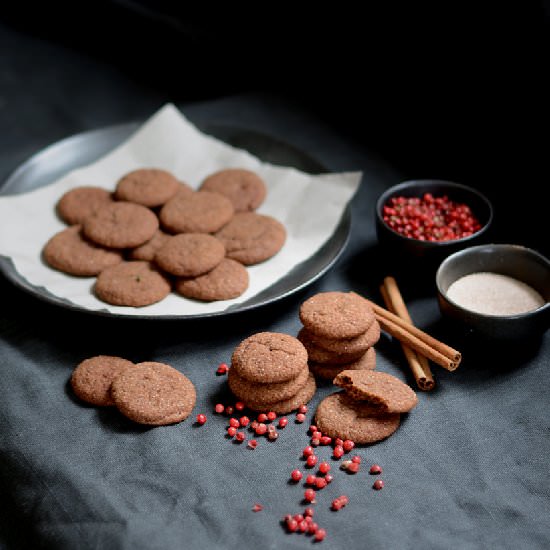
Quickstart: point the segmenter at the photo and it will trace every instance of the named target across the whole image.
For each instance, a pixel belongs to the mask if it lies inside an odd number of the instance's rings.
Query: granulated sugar
[[[480,272],[467,275],[452,283],[448,289],[447,296],[456,303],[466,309],[484,314],[495,315],[513,315],[527,312],[535,309],[545,304],[545,301],[539,293],[528,285],[514,278],[501,274],[489,272]]]

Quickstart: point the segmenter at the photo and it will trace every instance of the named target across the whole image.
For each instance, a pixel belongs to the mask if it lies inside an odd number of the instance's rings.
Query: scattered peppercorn
[[[214,409],[216,413],[220,414],[224,412],[225,408],[223,404],[218,404],[220,403],[216,404]]]
[[[304,413],[300,413],[296,414],[296,422],[298,423],[302,423],[305,421],[306,417]]]
[[[263,510],[263,505],[257,503],[253,505],[252,511],[254,512],[258,512]]]
[[[220,363],[216,371],[218,375],[224,375],[228,372],[229,368],[227,364],[225,363]]]
[[[206,415],[204,414],[198,414],[196,418],[196,422],[200,425],[204,425],[206,423],[207,419]]]
[[[278,423],[279,428],[284,428],[286,427],[288,423],[288,419],[285,417],[281,417],[278,422]]]
[[[381,490],[384,486],[384,481],[379,479],[374,482],[373,487],[376,490]]]
[[[303,475],[301,471],[297,469],[296,469],[291,472],[291,479],[296,482],[300,481],[302,479]]]
[[[382,467],[377,464],[373,464],[370,468],[369,473],[373,475],[378,475],[382,473]]]

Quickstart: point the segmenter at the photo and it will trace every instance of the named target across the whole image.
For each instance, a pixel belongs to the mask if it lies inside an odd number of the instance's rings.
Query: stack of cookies
[[[315,378],[309,373],[307,351],[298,339],[286,334],[267,332],[261,332],[248,337],[237,346],[232,355],[231,367],[228,376],[228,383],[231,390],[236,397],[252,410],[264,412],[272,411],[278,414],[285,414],[297,409],[311,400],[316,390]]]
[[[380,339],[380,328],[373,311],[369,304],[355,293],[333,292],[324,292],[311,297],[302,304],[300,310],[300,319],[304,326],[297,336],[308,352],[310,370],[315,376],[332,381],[342,370],[374,370],[376,365],[376,354],[373,346]]]
[[[345,370],[336,376],[334,383],[345,391],[332,394],[321,401],[315,415],[315,424],[322,433],[334,438],[349,439],[358,444],[371,444],[386,438],[393,434],[399,428],[401,413],[408,412],[417,405],[417,396],[411,388],[394,376],[382,372],[359,370]]]
[[[99,277],[93,291],[100,300],[114,305],[140,307],[160,301],[174,289],[179,295],[203,301],[225,300],[238,297],[249,287],[249,276],[246,267],[267,260],[279,251],[286,239],[286,229],[274,218],[254,212],[266,198],[267,186],[258,175],[248,170],[232,168],[222,170],[207,177],[196,192],[169,172],[158,169],[138,169],[123,176],[117,183],[113,193],[99,187],[77,187],[65,193],[57,203],[57,213],[70,227],[53,236],[44,247],[43,258],[52,267],[70,275]]]

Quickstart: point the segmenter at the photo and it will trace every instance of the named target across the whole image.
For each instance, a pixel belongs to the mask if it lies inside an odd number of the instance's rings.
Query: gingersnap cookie
[[[222,243],[212,235],[197,233],[186,233],[170,237],[164,245],[159,249],[155,255],[155,261],[157,265],[170,274],[178,276],[197,276],[207,272],[215,268],[225,258],[225,249]]]
[[[171,286],[167,278],[156,269],[149,262],[139,261],[129,261],[107,268],[99,274],[94,287],[94,292],[99,299],[112,305],[138,307],[149,305],[158,302],[167,296],[171,290]]]
[[[229,369],[228,374],[228,386],[236,397],[246,403],[248,401],[265,404],[286,400],[296,395],[305,385],[309,376],[309,371],[307,367],[304,367],[298,376],[288,381],[276,383],[259,383],[251,382],[239,376],[233,368]]]
[[[226,256],[247,265],[251,265],[259,263],[272,257],[282,248],[286,239],[286,231],[283,225],[272,217],[251,212],[241,212],[234,215],[232,220],[214,235],[226,246]]]
[[[79,276],[95,276],[107,267],[115,265],[122,261],[122,255],[119,251],[106,249],[89,241],[83,237],[80,225],[75,225],[61,231],[52,237],[46,244],[43,250],[43,258],[53,268],[68,274]]]
[[[339,374],[344,370],[374,370],[376,367],[376,355],[375,348],[371,347],[357,360],[350,363],[337,365],[329,364],[317,363],[310,361],[309,364],[310,371],[317,377],[332,381]]]
[[[315,413],[315,424],[322,433],[333,438],[349,439],[358,444],[368,444],[378,442],[392,435],[400,425],[400,413],[380,413],[373,407],[364,403],[351,400],[344,392],[331,394],[321,401]],[[356,371],[360,373],[369,371]]]
[[[259,207],[266,197],[267,191],[266,185],[260,176],[250,170],[233,168],[234,169],[224,169],[208,176],[203,182],[200,189],[219,193],[227,197],[232,203],[236,212],[252,211]]]
[[[59,200],[56,207],[58,215],[69,225],[82,224],[85,218],[95,213],[97,209],[106,204],[113,202],[112,193],[100,187],[86,186],[80,186],[72,189],[66,192]]]
[[[386,412],[395,413],[401,413],[408,412],[417,405],[418,399],[416,394],[412,388],[391,374],[375,371],[344,370],[334,378],[334,384],[344,389],[350,398],[359,401],[365,401],[383,408]]]
[[[144,206],[128,202],[120,201],[104,205],[83,221],[83,232],[86,237],[96,243],[111,248],[133,248],[145,243],[151,239],[159,227],[158,218],[151,210]]]
[[[192,193],[182,192],[178,193],[163,206],[160,212],[160,221],[164,228],[172,233],[213,233],[219,230],[233,217],[234,209],[230,200],[222,195],[206,191],[198,191]]]
[[[329,351],[315,344],[312,338],[312,333],[303,328],[302,328],[297,336],[298,340],[303,344],[307,351],[309,360],[317,363],[330,364],[346,364],[357,360],[362,356],[364,352],[346,353],[338,353],[333,351]]]
[[[130,251],[130,258],[136,260],[149,261],[153,261],[156,253],[172,236],[158,229],[150,240]]]
[[[145,168],[132,171],[125,175],[118,181],[115,192],[115,197],[119,200],[127,201],[143,205],[151,208],[163,205],[179,191],[180,187],[180,182],[169,171],[152,168]]]
[[[364,353],[371,347],[377,343],[380,337],[380,327],[377,320],[373,319],[368,329],[357,337],[345,339],[332,339],[317,335],[305,329],[302,330],[307,334],[307,339],[316,346],[338,354],[343,354]]]
[[[203,301],[227,300],[238,297],[244,293],[248,287],[249,283],[249,275],[247,269],[240,263],[225,257],[214,269],[202,275],[192,278],[181,278],[175,281],[175,291],[185,297]]]
[[[110,406],[114,404],[110,391],[113,380],[123,373],[126,369],[134,367],[134,363],[125,359],[114,356],[106,356],[100,355],[82,361],[74,370],[70,380],[71,386],[75,394],[82,400],[94,405],[101,406]]]
[[[310,297],[301,305],[299,315],[303,324],[308,330],[316,335],[332,339],[354,338],[367,331],[375,317],[374,312],[368,303],[358,295],[350,292],[323,292]]]
[[[252,335],[244,340],[237,346],[232,355],[232,366],[241,377],[251,382],[266,383],[284,382],[295,378],[307,365],[307,352],[303,345],[295,338],[287,334],[270,332],[261,332]]]
[[[309,374],[305,385],[293,396],[285,400],[275,401],[277,402],[267,403],[261,400],[253,401],[249,399],[244,402],[247,407],[255,411],[265,412],[272,411],[278,414],[287,414],[297,409],[302,405],[307,404],[315,394],[316,390],[316,385],[314,376]]]
[[[184,375],[169,365],[156,362],[143,362],[138,364],[133,368],[125,371],[112,382],[111,389],[111,395],[116,406],[122,414],[136,422],[149,425],[166,425],[180,422],[190,415],[195,405],[196,399],[196,391],[192,382]]]

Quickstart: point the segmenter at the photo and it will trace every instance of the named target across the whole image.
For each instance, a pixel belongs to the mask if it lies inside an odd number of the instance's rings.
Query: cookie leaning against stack
[[[286,334],[267,332],[261,332],[250,336],[238,345],[232,355],[232,364],[228,377],[228,384],[234,395],[252,410],[261,411],[272,411],[278,414],[286,414],[309,402],[315,393],[316,387],[314,377],[309,373],[306,348],[295,338]]]
[[[315,416],[316,425],[322,433],[334,438],[349,439],[358,444],[371,444],[386,438],[393,434],[400,425],[400,414],[411,410],[417,403],[417,396],[411,388],[394,376],[381,372],[371,371],[343,370],[334,380],[334,384],[343,388],[343,392],[332,394],[322,400],[317,409]]]
[[[370,306],[353,293],[335,292],[325,292],[314,295],[304,302],[300,309],[300,318],[304,326],[297,336],[308,352],[310,370],[317,377],[331,380],[343,370],[374,370],[376,365],[376,358],[374,346],[380,337],[380,327]]]

